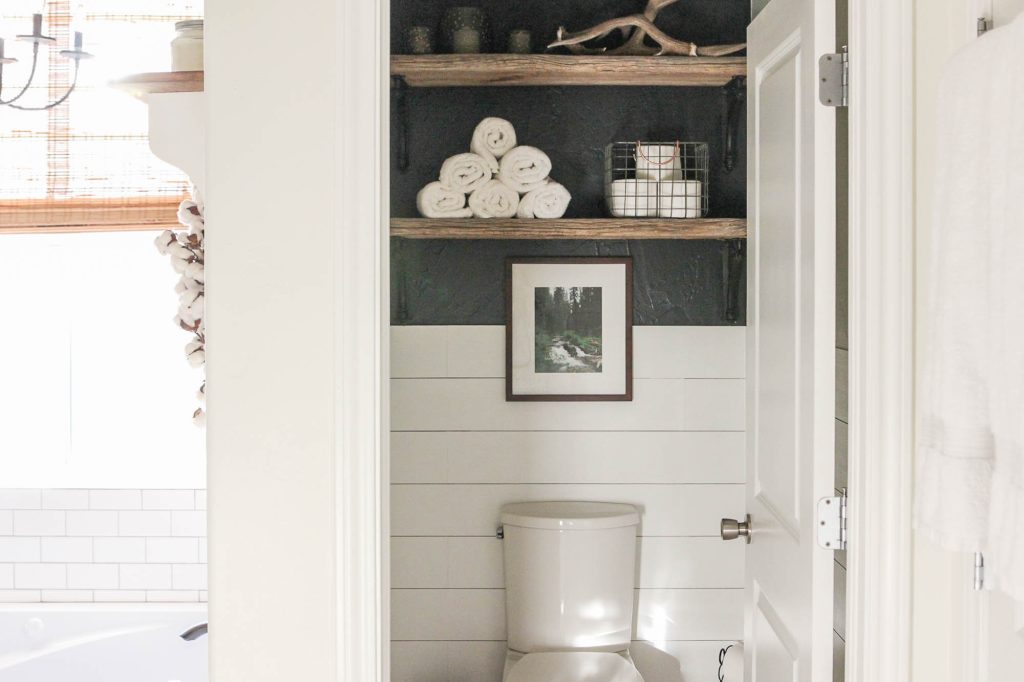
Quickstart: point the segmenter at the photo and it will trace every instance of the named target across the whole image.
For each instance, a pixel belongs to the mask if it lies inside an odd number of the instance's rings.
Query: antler
[[[548,48],[573,46],[606,35],[616,29],[631,26],[638,30],[633,34],[642,32],[659,44],[660,48],[652,53],[659,55],[717,56],[732,54],[746,48],[744,44],[735,44],[701,47],[693,43],[672,38],[655,26],[643,13],[609,20],[579,32],[566,32],[563,26],[558,28],[556,41],[550,44]],[[651,4],[658,2],[670,4],[676,0],[651,0]],[[643,45],[646,50],[655,50]]]

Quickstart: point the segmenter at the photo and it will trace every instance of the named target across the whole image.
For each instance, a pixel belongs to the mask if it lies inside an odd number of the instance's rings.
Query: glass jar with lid
[[[172,71],[200,71],[204,70],[203,20],[188,20],[175,23],[176,36],[171,42],[172,64]]]

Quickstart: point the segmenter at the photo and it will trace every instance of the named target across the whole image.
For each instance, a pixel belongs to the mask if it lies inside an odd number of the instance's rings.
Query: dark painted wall
[[[467,151],[474,126],[485,116],[501,116],[515,125],[519,142],[541,148],[551,156],[554,177],[574,195],[565,217],[605,217],[603,202],[604,147],[612,141],[657,140],[707,141],[710,149],[710,217],[745,217],[745,133],[742,115],[738,145],[741,152],[739,165],[729,174],[722,169],[724,98],[719,88],[635,88],[561,87],[557,88],[458,88],[410,89],[392,98],[391,149],[397,150],[401,128],[407,130],[409,168],[399,169],[397,153],[392,153],[391,180],[392,216],[415,217],[415,192],[436,177],[442,161],[452,154]],[[516,255],[632,255],[634,259],[636,325],[708,325],[745,323],[742,279],[738,320],[727,320],[728,244],[714,241],[644,241],[584,242],[421,240],[392,240],[392,324],[504,324],[504,257]],[[420,23],[436,25],[446,7],[472,3],[489,11],[497,50],[504,50],[504,37],[512,27],[533,30],[538,51],[561,22],[574,30],[642,9],[643,0],[487,0],[471,3],[464,0],[392,0],[392,50],[403,53],[403,28]],[[705,44],[742,41],[750,13],[747,0],[684,0],[664,10],[657,23],[672,35]]]

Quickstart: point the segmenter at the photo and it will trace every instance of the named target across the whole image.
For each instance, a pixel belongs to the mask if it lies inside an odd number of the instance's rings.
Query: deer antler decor
[[[679,0],[648,0],[644,12],[605,21],[590,28],[576,32],[567,32],[563,26],[558,28],[556,41],[550,44],[548,48],[565,47],[575,54],[644,55],[725,56],[746,48],[745,43],[702,47],[692,43],[672,38],[656,27],[654,22],[660,10]],[[616,29],[621,31],[628,37],[622,45],[612,49],[600,48],[587,48],[581,43],[606,36]],[[647,45],[646,40],[649,36],[658,46]]]

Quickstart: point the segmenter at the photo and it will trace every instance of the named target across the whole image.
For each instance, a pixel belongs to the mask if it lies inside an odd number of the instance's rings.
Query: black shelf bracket
[[[723,256],[725,261],[724,293],[725,297],[725,308],[724,317],[727,322],[734,323],[740,319],[740,291],[745,269],[745,261],[746,241],[739,239],[728,240]]]
[[[397,137],[395,148],[397,167],[400,172],[405,172],[409,166],[409,120],[407,99],[409,87],[403,76],[391,76],[392,109],[396,113],[398,122]]]
[[[723,121],[723,168],[726,173],[733,171],[737,165],[740,153],[739,140],[740,117],[743,113],[746,95],[746,77],[735,77],[722,88],[725,100],[725,111]]]

